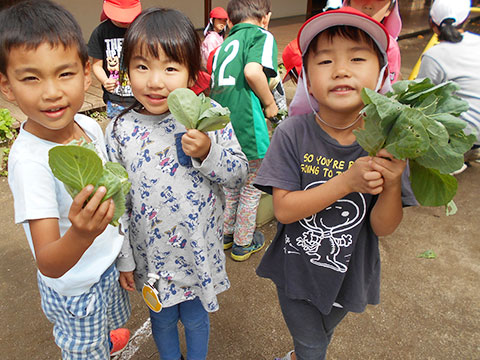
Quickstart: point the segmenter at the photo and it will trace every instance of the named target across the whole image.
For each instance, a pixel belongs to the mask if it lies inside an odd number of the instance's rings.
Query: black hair
[[[227,12],[230,20],[234,25],[239,23],[248,19],[253,19],[259,21],[265,16],[271,12],[271,0],[230,0],[227,6]]]
[[[326,36],[329,41],[332,41],[333,38],[337,36],[357,42],[366,42],[375,52],[379,61],[380,68],[382,68],[385,64],[384,56],[380,49],[371,36],[361,29],[352,26],[342,25],[338,25],[326,29],[316,35],[311,41],[303,58],[304,66],[307,70],[308,60],[308,54],[316,49],[316,45],[318,41],[321,36]]]
[[[78,54],[84,68],[88,60],[88,51],[79,25],[70,12],[58,5],[48,0],[26,0],[0,11],[0,72],[6,74],[9,53],[13,48],[24,47],[28,50],[37,49],[42,43],[47,43],[54,47],[62,45],[66,48],[72,46],[77,48]]]
[[[430,17],[431,22],[439,31],[438,39],[441,41],[445,41],[453,43],[458,43],[462,41],[463,37],[462,33],[459,31],[463,26],[464,22],[456,27],[452,25],[456,20],[452,18],[448,18],[443,20],[440,25],[436,25]]]
[[[121,66],[120,81],[123,82],[127,76],[131,59],[136,52],[147,53],[154,57],[159,57],[159,50],[161,49],[169,59],[187,67],[189,75],[189,80],[196,81],[200,68],[200,39],[194,27],[189,18],[179,11],[173,9],[157,8],[149,8],[142,11],[131,24],[126,32],[122,47],[122,61]],[[136,100],[134,104],[120,113],[114,121],[132,109],[142,109],[141,103]]]

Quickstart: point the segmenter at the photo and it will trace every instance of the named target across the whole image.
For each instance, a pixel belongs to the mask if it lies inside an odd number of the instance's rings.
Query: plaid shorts
[[[131,311],[128,294],[119,284],[119,272],[113,264],[101,277],[99,281],[90,288],[88,292],[78,296],[62,296],[45,284],[38,275],[38,285],[40,291],[42,308],[48,320],[54,324],[53,332],[56,344],[61,350],[63,359],[83,359],[87,360],[97,359],[102,360],[110,358],[110,344],[109,331],[120,327],[128,320]]]

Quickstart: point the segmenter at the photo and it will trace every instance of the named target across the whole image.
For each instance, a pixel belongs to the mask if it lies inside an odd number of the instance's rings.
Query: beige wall
[[[54,0],[62,5],[72,13],[80,24],[82,28],[84,38],[88,40],[92,31],[99,23],[99,19],[102,7],[102,0]],[[204,0],[141,0],[143,8],[154,7],[152,6],[175,8],[185,13],[191,20],[196,28],[203,28],[204,24]],[[306,14],[307,0],[300,0],[296,1],[288,0],[272,0],[272,18],[279,18]],[[228,0],[212,0],[212,7],[221,6],[226,9]]]

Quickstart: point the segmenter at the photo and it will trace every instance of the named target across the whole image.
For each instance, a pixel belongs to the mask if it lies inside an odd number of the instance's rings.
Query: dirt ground
[[[475,164],[458,176],[459,190],[455,200],[459,210],[455,216],[446,217],[442,208],[407,207],[403,222],[394,234],[381,240],[382,274],[381,305],[368,307],[363,314],[349,314],[337,329],[328,353],[328,359],[480,359],[480,242],[478,238],[480,213],[480,164]],[[232,288],[220,296],[220,311],[211,315],[211,335],[209,360],[245,360],[272,359],[293,347],[280,312],[272,282],[255,276],[255,269],[264,251],[244,263],[236,263],[227,257],[227,268],[232,284]],[[6,181],[3,177],[0,181],[0,200],[3,206],[0,222],[2,233],[0,240],[0,323],[2,327],[0,334],[0,359],[60,359],[60,354],[53,341],[51,326],[41,312],[35,274],[35,266],[21,227],[13,224],[12,198]],[[152,359],[158,356],[151,337],[138,336],[131,354],[120,359]],[[147,313],[138,293],[131,296],[133,311],[127,327],[134,333],[145,324]],[[272,240],[277,225],[273,221],[263,227],[268,243]],[[426,250],[432,250],[438,255],[434,260],[417,257]]]
[[[443,208],[414,207],[405,209],[403,222],[394,234],[381,239],[380,245],[382,265],[381,303],[377,306],[370,306],[363,314],[349,314],[336,330],[327,358],[331,360],[362,359],[418,359],[422,360],[441,359],[480,359],[480,164],[475,163],[458,177],[459,187],[455,201],[458,207],[457,215],[446,217]],[[36,268],[21,226],[13,224],[13,201],[5,178],[0,178],[0,202],[3,206],[0,218],[0,310],[0,359],[11,360],[37,359],[41,360],[60,359],[60,354],[53,340],[51,324],[46,320],[41,310],[36,280]],[[231,289],[220,295],[220,310],[211,315],[211,331],[208,360],[271,360],[276,356],[280,356],[292,348],[292,343],[279,309],[273,284],[256,276],[255,271],[264,250],[244,263],[236,263],[227,256],[227,269],[232,285]],[[126,325],[135,336],[128,349],[118,360],[137,359],[158,359],[158,354],[148,330],[146,307],[138,294],[132,294],[132,317]],[[402,40],[402,71],[407,76],[425,40]],[[269,244],[273,238],[276,227],[275,221],[262,227]],[[433,250],[437,256],[434,260],[417,257],[427,250]],[[413,56],[408,58],[409,47],[414,48]]]

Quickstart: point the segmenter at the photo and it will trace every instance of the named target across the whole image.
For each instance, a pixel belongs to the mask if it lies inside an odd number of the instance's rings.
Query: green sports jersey
[[[247,83],[244,74],[244,67],[249,63],[255,62],[261,64],[267,77],[275,77],[277,72],[277,46],[273,35],[259,26],[246,23],[239,23],[232,28],[229,35],[220,47],[216,50],[213,62],[211,82],[212,86],[210,97],[224,106],[229,108],[231,112],[231,121],[243,151],[249,160],[262,159],[269,145],[268,131],[261,103],[259,99]]]

